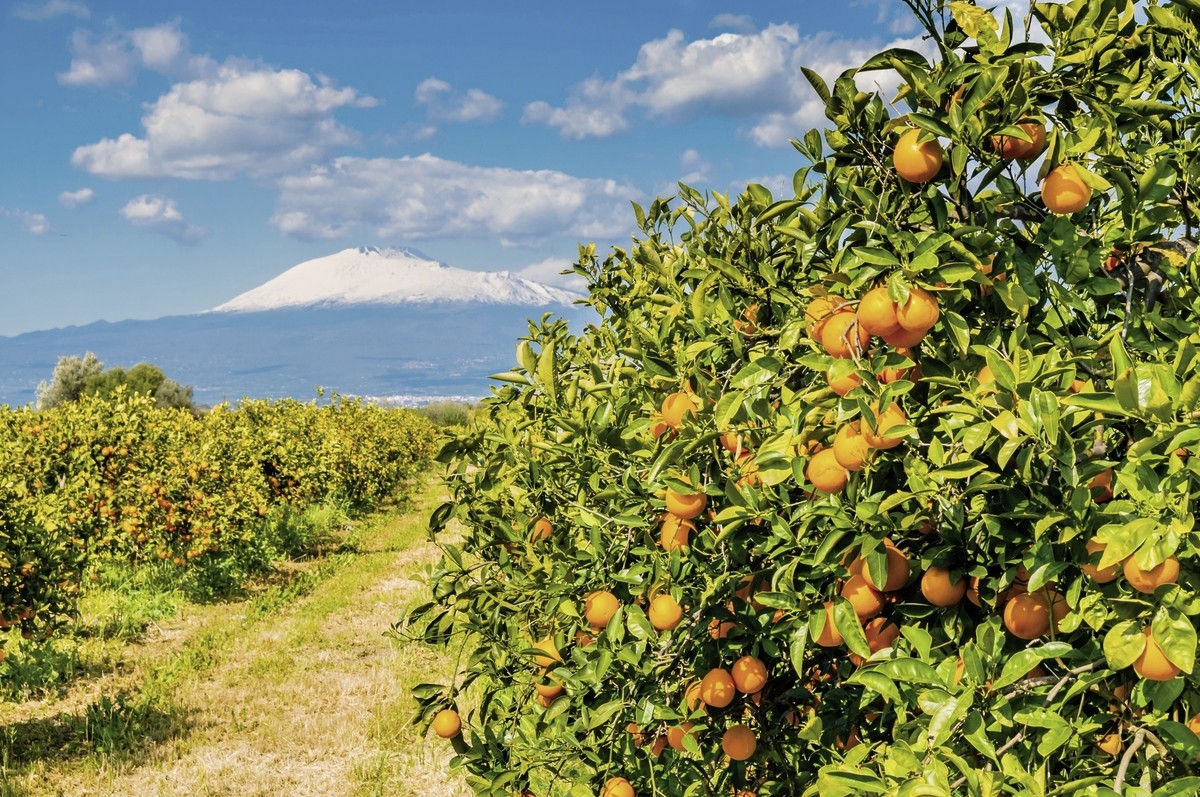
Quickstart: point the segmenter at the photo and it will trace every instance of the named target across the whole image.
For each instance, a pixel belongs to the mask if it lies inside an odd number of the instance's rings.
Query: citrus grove
[[[0,629],[12,629],[35,641],[51,636],[57,627],[71,619],[88,577],[108,561],[135,568],[160,567],[214,590],[237,586],[249,575],[267,569],[278,555],[275,528],[291,510],[333,501],[358,509],[372,508],[394,495],[431,454],[437,437],[431,423],[409,411],[386,409],[339,397],[326,404],[246,399],[236,409],[224,404],[198,417],[185,409],[158,407],[153,397],[118,392],[110,399],[89,396],[46,410],[0,408]]]
[[[436,534],[454,517],[466,527],[432,574],[433,598],[407,619],[429,639],[459,651],[455,680],[418,688],[419,719],[450,739],[456,764],[479,794],[566,795],[1184,795],[1200,790],[1200,680],[1194,672],[1200,599],[1200,540],[1194,525],[1200,473],[1200,264],[1195,247],[1200,2],[1035,2],[1026,21],[965,2],[908,1],[925,34],[923,51],[888,49],[832,82],[805,70],[831,125],[799,135],[794,197],[777,199],[755,184],[735,200],[689,188],[634,211],[641,234],[602,258],[584,245],[576,267],[602,320],[578,334],[554,318],[532,324],[479,426],[444,449],[453,497],[430,521]],[[867,92],[891,70],[899,89]]]

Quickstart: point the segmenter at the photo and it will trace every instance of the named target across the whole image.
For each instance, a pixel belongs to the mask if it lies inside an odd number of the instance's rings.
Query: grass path
[[[422,600],[421,571],[438,553],[425,539],[426,518],[441,497],[439,485],[431,477],[403,513],[366,520],[353,534],[353,544],[312,564],[281,587],[242,602],[209,605],[184,604],[142,641],[107,654],[97,674],[78,679],[52,699],[3,707],[0,723],[7,735],[0,772],[0,795],[108,795],[226,797],[415,795],[466,796],[470,791],[447,774],[448,745],[419,735],[408,723],[413,711],[408,692],[416,682],[436,679],[448,666],[438,651],[390,639],[383,634],[405,609]]]

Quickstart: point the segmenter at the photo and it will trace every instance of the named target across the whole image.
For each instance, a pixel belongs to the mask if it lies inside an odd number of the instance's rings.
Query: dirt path
[[[266,612],[249,603],[227,605],[196,622],[186,612],[163,627],[164,636],[185,635],[187,641],[145,668],[141,689],[164,689],[186,722],[182,728],[137,754],[122,756],[90,755],[59,766],[33,767],[20,778],[9,778],[2,794],[235,797],[359,797],[363,795],[469,795],[465,787],[447,774],[448,749],[444,742],[420,737],[409,723],[413,708],[408,691],[417,681],[434,679],[447,665],[438,652],[413,644],[400,644],[383,634],[405,608],[422,600],[419,573],[438,553],[423,537],[427,517],[441,496],[432,479],[405,513],[362,529],[356,550],[326,560],[313,590]]]

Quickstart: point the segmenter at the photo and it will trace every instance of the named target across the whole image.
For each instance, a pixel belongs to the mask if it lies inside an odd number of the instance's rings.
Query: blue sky
[[[215,306],[302,261],[360,244],[411,246],[452,265],[476,269],[509,269],[550,281],[574,257],[577,242],[622,243],[633,231],[629,203],[670,193],[679,179],[702,189],[737,192],[750,180],[785,191],[800,161],[787,140],[824,119],[797,67],[809,65],[830,78],[884,46],[916,35],[901,1],[720,3],[690,0],[648,2],[550,3],[219,0],[143,2],[16,0],[0,5],[0,145],[8,155],[0,172],[0,336],[72,324],[197,312]]]

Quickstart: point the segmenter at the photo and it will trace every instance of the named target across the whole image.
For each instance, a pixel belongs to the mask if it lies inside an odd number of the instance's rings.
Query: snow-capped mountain
[[[580,296],[566,290],[515,276],[508,271],[480,272],[452,267],[431,259],[413,250],[370,247],[357,247],[301,263],[263,284],[215,308],[213,312],[239,312],[272,310],[286,308],[375,304],[438,303],[442,302],[532,306],[569,305]]]

